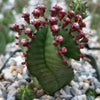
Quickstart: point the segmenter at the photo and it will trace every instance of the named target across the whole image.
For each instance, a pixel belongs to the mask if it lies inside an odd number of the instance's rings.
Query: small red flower
[[[55,36],[58,32],[60,30],[58,25],[53,25],[51,31],[52,31],[52,35]]]
[[[25,33],[25,34],[31,38],[32,38],[32,32],[33,32],[31,28],[26,28]]]
[[[68,12],[68,16],[69,18],[73,18],[75,16],[75,12],[71,10],[69,11]]]
[[[29,44],[28,39],[25,38],[21,40],[21,43],[23,46],[27,46],[27,48]]]
[[[63,28],[69,24],[70,22],[70,18],[66,17],[63,19],[62,29]]]
[[[43,17],[45,12],[45,8],[46,9],[44,5],[40,5],[36,7],[38,8],[37,9],[41,10],[40,11],[41,17]]]
[[[41,21],[38,19],[34,19],[32,23],[35,27],[38,31],[41,24]]]
[[[60,10],[58,14],[59,21],[60,20],[62,20],[66,14],[65,10]]]
[[[62,43],[64,39],[61,35],[58,35],[56,39],[56,40],[58,43]]]
[[[56,10],[56,14],[58,15],[59,11],[62,10],[62,7],[61,7],[56,4],[53,8],[57,9]]]
[[[50,16],[49,21],[50,26],[55,25],[56,25],[58,21],[57,21],[56,17],[51,17]]]
[[[41,22],[44,27],[47,23],[47,22],[43,20],[42,22]]]
[[[69,33],[70,33],[74,31],[78,31],[79,27],[79,24],[75,22],[71,24],[71,27]]]
[[[54,8],[53,7],[50,11],[50,15],[53,17],[56,17],[56,9]]]
[[[30,14],[26,12],[24,12],[23,11],[22,16],[27,23],[30,24],[30,17],[29,19]]]
[[[82,21],[81,23],[80,21],[80,28],[83,29],[81,28],[86,27],[86,23]]]
[[[19,24],[18,26],[15,22],[13,25],[13,29],[17,32],[20,33],[21,32],[19,28]]]
[[[40,10],[36,9],[34,9],[32,13],[35,18],[38,19],[40,16]]]
[[[82,20],[82,16],[78,14],[78,15],[75,16],[75,21],[77,22],[81,22]]]

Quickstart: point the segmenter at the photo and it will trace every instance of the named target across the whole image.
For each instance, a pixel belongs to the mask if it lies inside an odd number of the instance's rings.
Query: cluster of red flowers
[[[88,38],[85,35],[85,34],[82,29],[83,28],[86,26],[85,22],[83,22],[83,19],[81,15],[79,14],[76,15],[74,11],[70,10],[69,10],[67,15],[66,12],[62,7],[61,7],[57,5],[55,5],[52,9],[51,7],[50,14],[50,18],[46,18],[44,13],[46,9],[44,5],[39,5],[36,7],[37,8],[33,10],[32,14],[34,18],[32,22],[30,22],[30,14],[28,12],[24,12],[23,11],[22,16],[27,23],[28,24],[32,24],[38,32],[39,28],[40,30],[41,25],[44,26],[48,25],[48,23],[52,33],[52,36],[56,37],[55,38],[55,43],[54,41],[53,45],[59,45],[63,43],[64,39],[64,37],[60,35],[58,35],[56,34],[60,31],[61,27],[62,29],[69,25],[70,23],[70,28],[71,29],[67,30],[69,35],[70,34],[75,31],[79,32],[78,33],[77,36],[74,37],[72,41],[76,42],[77,40],[81,42],[80,43],[84,43],[88,42]],[[19,25],[15,24],[13,24],[13,27],[16,32],[18,32],[18,36],[19,34],[20,36],[22,28],[23,30],[24,28],[25,30],[25,35],[26,35],[31,38],[33,39],[36,38],[35,34],[32,30],[31,28],[26,28],[26,30],[25,28],[25,24],[24,26],[22,23],[21,28],[20,30]],[[26,47],[30,48],[30,42],[28,41],[29,40],[24,38],[21,40],[21,44]],[[67,48],[65,47],[60,47],[57,53],[58,54],[63,54],[67,52]],[[84,47],[84,45],[80,44],[79,44],[78,49],[83,49]],[[81,59],[82,58],[86,56],[84,54],[80,54]],[[62,25],[58,25],[58,21],[62,21]],[[43,17],[45,19],[41,21],[39,18],[39,17]],[[66,62],[67,64],[67,59],[64,59],[63,57],[63,62]],[[25,57],[28,55],[25,53],[23,53],[23,56]],[[16,36],[15,36],[16,39],[20,38]],[[26,64],[24,61],[22,64]],[[17,45],[19,44],[17,43],[16,43]]]

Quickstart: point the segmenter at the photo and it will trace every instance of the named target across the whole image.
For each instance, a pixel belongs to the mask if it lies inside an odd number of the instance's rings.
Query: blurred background
[[[19,24],[22,23],[23,19],[21,18],[21,14],[25,9],[26,6],[28,8],[26,9],[30,12],[34,9],[36,5],[40,4],[44,4],[47,8],[48,9],[49,9],[56,4],[58,4],[63,7],[63,8],[67,10],[68,7],[72,1],[73,0],[0,0],[0,63],[2,67],[2,63],[6,60],[2,60],[4,55],[8,56],[5,59],[11,54],[6,55],[7,50],[11,52],[10,53],[14,51],[15,49],[15,47],[10,47],[13,45],[15,45],[14,34],[15,34],[13,30],[12,29],[12,24],[15,22]],[[93,33],[95,31],[97,38],[96,38],[98,43],[99,41],[100,43],[100,27],[99,29],[100,25],[100,0],[87,0],[88,3],[88,8],[87,13],[88,11],[88,17],[85,21],[87,22],[87,26],[86,30],[88,31],[89,35],[92,35],[89,33],[91,33],[90,31],[93,30]],[[8,44],[10,45],[8,45],[9,49],[8,49],[6,45]],[[86,0],[82,0],[85,1],[86,1]],[[48,13],[47,11],[46,14]],[[91,37],[93,38],[93,36]],[[91,40],[93,41],[93,39]],[[88,30],[89,29],[89,32]]]

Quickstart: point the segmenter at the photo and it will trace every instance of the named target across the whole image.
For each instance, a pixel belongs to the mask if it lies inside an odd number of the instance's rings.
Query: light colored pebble
[[[88,90],[89,88],[89,84],[87,83],[83,83],[83,88],[84,90]]]
[[[22,75],[18,73],[17,76],[18,79],[21,80],[23,79],[23,76]]]
[[[100,88],[97,88],[96,91],[97,94],[100,94]]]

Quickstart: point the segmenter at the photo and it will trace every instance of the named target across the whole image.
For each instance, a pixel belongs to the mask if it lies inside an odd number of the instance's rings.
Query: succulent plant
[[[70,60],[71,58],[77,60],[86,56],[83,54],[81,54],[80,49],[81,49],[85,48],[83,44],[88,42],[88,38],[86,37],[84,31],[83,33],[82,28],[86,26],[84,22],[83,21],[83,17],[79,14],[81,13],[77,14],[74,11],[70,10],[69,10],[67,15],[63,8],[57,5],[54,6],[50,11],[50,17],[48,18],[45,17],[45,10],[46,10],[45,6],[41,5],[38,5],[35,10],[34,9],[32,13],[33,15],[33,21],[30,21],[30,15],[28,12],[24,12],[23,11],[22,16],[25,20],[27,24],[26,25],[20,24],[22,25],[13,24],[13,27],[16,32],[18,32],[19,37],[14,37],[19,40],[18,43],[16,43],[18,46],[19,44],[23,51],[23,56],[25,57],[25,61],[21,63],[24,64],[22,65],[26,64],[29,71],[32,76],[37,78],[41,87],[42,87],[47,94],[53,95],[54,91],[55,92],[67,84],[71,83],[70,82],[73,78],[73,71],[70,64]]]
[[[33,100],[35,97],[34,92],[32,88],[34,88],[33,85],[34,84],[31,84],[27,86],[22,85],[20,88],[20,89],[17,94],[16,96],[16,100]]]

